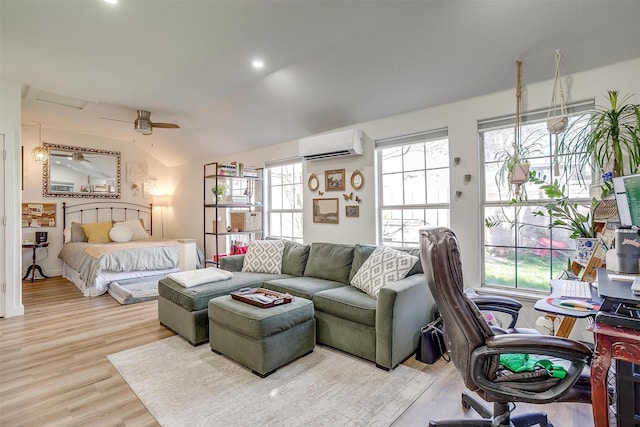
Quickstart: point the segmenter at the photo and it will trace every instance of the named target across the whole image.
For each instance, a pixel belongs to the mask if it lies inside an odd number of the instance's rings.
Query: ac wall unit
[[[348,156],[363,155],[364,151],[364,140],[365,136],[362,130],[350,129],[339,131],[316,135],[299,140],[299,155],[306,160],[317,160]]]

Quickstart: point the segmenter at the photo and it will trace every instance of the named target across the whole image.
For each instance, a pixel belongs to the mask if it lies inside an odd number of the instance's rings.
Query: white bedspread
[[[232,272],[213,267],[209,267],[204,269],[199,269],[174,273],[171,274],[167,277],[172,279],[183,287],[188,287],[195,286],[206,283],[215,282],[223,280],[227,280],[233,277]]]

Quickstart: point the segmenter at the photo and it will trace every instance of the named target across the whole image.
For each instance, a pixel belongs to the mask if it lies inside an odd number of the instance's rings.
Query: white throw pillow
[[[413,255],[385,246],[380,246],[369,256],[351,280],[351,285],[355,286],[377,299],[380,289],[387,284],[404,278],[419,258]]]
[[[148,239],[149,236],[138,219],[134,219],[121,222],[117,222],[116,225],[122,225],[126,226],[131,229],[132,234],[132,238],[129,240],[135,240]]]
[[[123,224],[117,224],[113,226],[109,232],[109,236],[112,241],[117,242],[127,242],[133,239],[133,233],[129,227]]]
[[[250,243],[245,256],[242,269],[243,272],[251,272],[266,273],[281,274],[282,261],[285,245],[284,240],[255,240]]]

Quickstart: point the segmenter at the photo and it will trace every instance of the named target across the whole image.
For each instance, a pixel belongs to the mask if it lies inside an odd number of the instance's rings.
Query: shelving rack
[[[242,164],[228,165],[217,162],[204,164],[203,179],[204,183],[203,194],[203,232],[205,264],[218,267],[220,258],[224,256],[242,252],[242,248],[252,240],[262,237],[264,220],[263,215],[263,168],[245,168]],[[232,230],[231,212],[252,213],[257,214],[259,218],[259,229],[243,230]],[[224,186],[224,194],[219,196],[211,189]],[[232,167],[235,166],[235,173]]]

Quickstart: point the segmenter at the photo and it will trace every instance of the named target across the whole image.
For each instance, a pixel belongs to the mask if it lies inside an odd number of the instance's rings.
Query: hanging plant
[[[566,129],[568,122],[568,117],[566,107],[566,102],[560,74],[560,63],[561,55],[559,50],[555,51],[555,69],[554,82],[552,96],[547,116],[546,122],[549,133],[555,136],[553,165],[555,174],[557,177],[560,173],[558,158],[559,137],[557,136]]]

